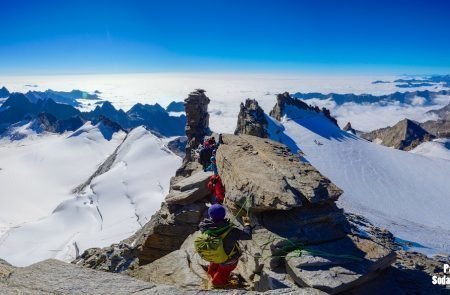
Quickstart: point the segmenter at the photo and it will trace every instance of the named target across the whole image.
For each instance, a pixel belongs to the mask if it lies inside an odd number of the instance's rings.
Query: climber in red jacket
[[[222,183],[221,179],[219,175],[214,175],[212,176],[211,176],[207,185],[210,192],[215,196],[218,203],[222,204],[224,200],[225,196],[225,189]]]

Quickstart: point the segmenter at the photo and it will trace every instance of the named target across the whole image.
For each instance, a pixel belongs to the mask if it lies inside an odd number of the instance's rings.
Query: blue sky
[[[284,0],[220,0],[150,1],[126,0],[122,1],[82,0],[49,1],[45,0],[0,0],[0,74],[45,74],[96,73],[216,71],[337,72],[436,73],[450,73],[450,1],[440,0],[400,0],[394,1],[374,0],[358,1]]]

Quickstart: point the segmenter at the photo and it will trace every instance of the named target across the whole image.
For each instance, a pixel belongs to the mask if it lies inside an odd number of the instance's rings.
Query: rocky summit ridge
[[[399,253],[392,234],[375,227],[362,217],[346,213],[334,203],[344,192],[311,165],[289,151],[286,146],[262,136],[249,135],[255,130],[244,126],[267,116],[257,108],[257,101],[250,101],[241,106],[242,114],[239,118],[237,135],[225,134],[216,156],[218,170],[226,190],[225,206],[228,210],[228,218],[239,228],[242,223],[242,216],[249,214],[254,231],[252,240],[241,242],[242,255],[235,273],[239,283],[233,294],[260,292],[271,294],[367,294],[371,290],[400,290],[411,282],[405,277],[404,267],[419,275],[424,273],[405,262],[412,257]],[[85,293],[96,294],[176,294],[229,293],[221,290],[209,291],[208,277],[205,268],[207,264],[195,251],[193,242],[198,233],[198,224],[204,218],[212,196],[205,188],[211,173],[203,171],[195,148],[210,134],[208,109],[209,99],[202,89],[191,93],[185,101],[187,146],[183,164],[172,179],[169,193],[160,208],[140,230],[130,237],[109,247],[88,249],[70,265],[62,268],[63,263],[49,260],[21,269],[15,269],[5,263],[0,263],[0,290],[24,290],[23,294]],[[277,120],[282,120],[287,105],[313,112],[320,111],[294,99],[287,94],[280,94],[271,115]],[[440,294],[426,283],[426,277],[418,275],[421,290],[428,290],[432,294]],[[37,293],[24,289],[26,284],[36,286]],[[426,269],[440,271],[424,259]],[[401,261],[395,262],[398,255]],[[393,277],[385,276],[389,272]]]
[[[362,235],[355,234],[343,211],[335,206],[335,202],[343,192],[307,162],[303,162],[298,156],[292,154],[286,146],[266,138],[245,134],[253,130],[243,125],[239,135],[224,134],[216,155],[218,170],[226,189],[225,205],[228,209],[229,217],[237,226],[241,226],[241,217],[246,213],[250,214],[254,231],[253,240],[241,242],[243,253],[236,271],[243,289],[263,292],[276,289],[307,294],[336,293],[356,287],[371,279],[394,262],[396,255],[393,251]],[[132,276],[155,284],[174,285],[185,290],[203,290],[208,288],[208,278],[204,269],[207,265],[194,250],[193,241],[198,234],[197,225],[206,214],[207,204],[211,202],[211,194],[204,188],[211,174],[203,171],[198,163],[194,148],[209,132],[207,108],[209,101],[202,90],[190,94],[186,102],[187,125],[186,134],[189,142],[184,163],[172,179],[170,191],[161,208],[141,230],[126,240],[106,248],[86,250],[74,263],[92,268],[127,273]],[[241,108],[243,114],[239,120],[251,117],[264,118],[264,114],[254,101],[248,100]],[[286,97],[282,95],[276,111],[281,118]],[[308,110],[315,112],[314,108],[307,106]]]

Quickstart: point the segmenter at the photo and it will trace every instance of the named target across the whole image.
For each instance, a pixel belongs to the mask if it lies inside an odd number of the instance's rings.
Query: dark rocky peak
[[[164,108],[163,108],[157,103],[153,105],[152,105],[137,103],[127,112],[127,115],[132,117],[136,117],[147,116],[156,113],[167,113]]]
[[[40,129],[49,132],[57,132],[58,126],[58,121],[55,116],[52,115],[48,113],[40,113],[36,118],[33,124],[34,125],[38,125]]]
[[[97,121],[99,120],[101,116],[106,117],[122,126],[124,128],[129,128],[129,124],[127,114],[121,109],[117,110],[109,101],[104,101],[101,106],[97,106],[92,112],[84,113],[84,116],[89,120],[93,121]]]
[[[117,111],[113,105],[108,101],[104,101],[101,106],[97,106],[96,109],[98,108],[99,109],[103,111],[104,112],[115,112]]]
[[[263,138],[267,138],[268,134],[267,129],[268,123],[265,117],[265,114],[263,110],[255,99],[246,99],[245,104],[241,103],[240,107],[240,111],[238,116],[238,120],[236,129],[234,133],[236,135],[243,134],[255,136]]]
[[[31,101],[36,102],[39,100],[51,99],[58,103],[68,104],[74,106],[78,106],[80,102],[77,102],[77,99],[85,99],[98,100],[99,98],[97,94],[89,94],[88,92],[79,90],[73,90],[69,92],[61,91],[57,91],[49,89],[45,91],[29,91],[25,94]]]
[[[29,101],[23,94],[19,93],[12,93],[6,101],[2,105],[0,108],[0,124],[11,124],[16,123],[23,120],[27,117],[27,118],[31,118],[35,116],[38,112],[38,107],[34,104]]]
[[[67,131],[74,131],[81,127],[84,123],[80,116],[76,116],[61,120],[59,120],[54,116],[48,113],[40,113],[34,120],[33,125],[38,127],[39,131],[44,131],[56,133],[63,133]]]
[[[0,88],[0,98],[5,98],[9,96],[10,94],[10,93],[7,88],[3,86],[4,87]]]
[[[167,106],[166,111],[169,112],[184,112],[185,110],[185,103],[183,102],[177,102],[173,101]]]
[[[57,103],[54,100],[50,99],[47,99],[43,100],[39,100],[36,104],[39,110],[39,112],[45,112],[51,114],[57,118],[59,120],[63,120],[68,119],[72,117],[81,115],[81,112],[72,106],[67,104],[63,104]]]
[[[98,121],[96,123],[110,128],[114,130],[114,132],[123,131],[123,132],[127,132],[122,126],[109,118],[104,116],[100,116]]]
[[[13,108],[22,108],[31,107],[32,103],[31,102],[24,94],[20,93],[12,93],[8,96],[10,97],[2,104],[2,108],[8,108],[6,107]]]
[[[379,143],[386,146],[408,151],[414,148],[423,142],[432,140],[434,136],[421,127],[419,123],[413,121],[408,119],[403,119],[393,126],[379,129],[361,135],[362,138]]]
[[[319,109],[319,107],[315,106],[314,107],[307,104],[301,100],[297,99],[293,97],[287,92],[282,94],[278,94],[276,99],[277,101],[274,107],[269,114],[273,117],[279,121],[281,121],[281,119],[285,114],[286,106],[292,106],[297,108],[301,110],[307,110],[314,111],[317,113],[321,113],[337,126],[338,126],[337,121],[334,117],[332,117],[329,110],[325,108]]]
[[[159,134],[163,136],[178,136],[184,134],[184,127],[186,120],[186,116],[175,117],[169,116],[165,109],[158,104],[152,105],[145,104],[145,105],[138,103],[131,108],[126,114],[128,121],[128,128],[133,128],[142,125],[154,132]]]
[[[108,118],[104,116],[100,116],[98,122],[96,122],[96,125],[102,134],[104,138],[108,140],[108,141],[112,139],[113,134],[117,132],[122,131],[126,133],[127,131],[122,128],[122,126]]]

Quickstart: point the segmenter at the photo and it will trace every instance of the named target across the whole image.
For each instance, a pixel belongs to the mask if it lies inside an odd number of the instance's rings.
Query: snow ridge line
[[[128,137],[129,133],[128,132],[122,142],[118,145],[114,151],[97,169],[86,181],[73,189],[72,192],[74,194],[78,194],[82,192],[86,187],[90,185],[93,179],[109,171],[115,161],[116,158],[119,150],[123,144],[124,144]]]

